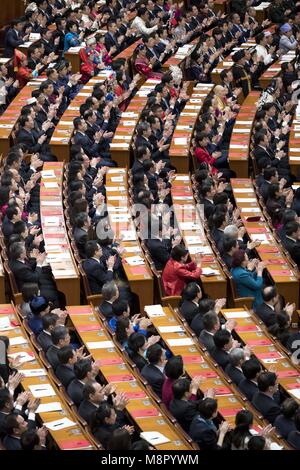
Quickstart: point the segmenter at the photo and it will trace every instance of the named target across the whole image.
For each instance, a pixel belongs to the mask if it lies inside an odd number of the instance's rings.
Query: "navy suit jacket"
[[[91,291],[93,295],[101,293],[103,284],[113,280],[113,271],[109,271],[104,265],[101,261],[99,262],[91,258],[84,260],[83,264],[83,268],[86,273]]]
[[[24,43],[23,39],[19,36],[18,36],[16,31],[12,28],[7,31],[7,33],[5,39],[5,44],[4,57],[13,57],[14,55],[14,50],[19,46]]]
[[[273,425],[276,418],[280,413],[281,411],[280,407],[276,402],[274,399],[259,391],[258,391],[253,398],[252,403],[255,408],[261,413],[264,419],[266,419]]]
[[[161,398],[162,398],[162,389],[165,378],[164,374],[155,366],[151,364],[146,364],[143,368],[141,372],[142,376],[147,380],[149,384],[153,389],[156,394]]]
[[[239,389],[242,391],[249,401],[253,401],[252,400],[254,396],[258,391],[258,386],[250,380],[243,378],[239,384]]]
[[[65,388],[67,388],[71,381],[75,379],[75,377],[74,370],[66,365],[64,364],[59,364],[56,369],[55,372],[55,374]]]
[[[73,401],[78,408],[83,399],[83,392],[84,384],[82,384],[79,380],[75,378],[70,383],[67,388],[67,392],[70,397]]]
[[[277,416],[274,422],[274,425],[279,433],[282,437],[282,438],[287,439],[289,434],[293,431],[297,431],[296,430],[295,424],[293,419],[289,419],[284,416],[285,415],[279,414],[281,415]]]
[[[230,378],[233,382],[234,384],[239,385],[240,381],[245,378],[242,371],[230,364],[228,364],[225,369],[225,372]]]

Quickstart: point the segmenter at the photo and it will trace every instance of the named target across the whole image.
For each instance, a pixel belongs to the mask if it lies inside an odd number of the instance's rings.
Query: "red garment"
[[[198,268],[195,262],[191,262],[186,264],[182,264],[176,261],[171,258],[167,263],[163,271],[162,276],[162,280],[164,288],[166,295],[181,295],[182,291],[188,281],[198,280],[202,272],[201,268]]]
[[[211,156],[211,155],[206,149],[202,147],[199,147],[195,149],[194,155],[200,163],[206,163],[212,166],[212,172],[213,174],[217,172],[217,169],[213,167],[214,164],[216,160],[215,158]]]
[[[115,95],[119,97],[120,96],[124,93],[125,90],[123,89],[121,85],[118,84],[115,88],[114,91]],[[127,104],[126,105],[126,100],[125,100],[121,102],[118,107],[122,112],[126,110]]]
[[[96,47],[96,51],[100,53],[102,52],[102,59],[105,65],[110,65],[112,62],[112,58],[110,57],[104,44],[98,43],[97,43]]]
[[[175,380],[168,378],[166,378],[163,384],[162,391],[162,400],[166,407],[169,409],[170,403],[172,401],[173,397],[173,392],[172,387]]]
[[[32,77],[32,70],[27,67],[26,67],[20,66],[22,67],[19,67],[17,72],[16,73],[16,78],[19,82],[20,86],[20,88],[23,88],[26,84]]]
[[[160,79],[162,78],[162,74],[153,72],[151,68],[149,65],[150,61],[146,58],[137,58],[134,64],[135,68],[136,68],[137,72],[143,75],[148,79],[154,78]]]
[[[82,75],[81,81],[84,83],[88,82],[93,75],[94,77],[96,70],[97,72],[97,67],[94,63],[89,60],[87,55],[85,49],[81,49],[79,53],[81,61],[82,61],[80,68],[80,72]]]

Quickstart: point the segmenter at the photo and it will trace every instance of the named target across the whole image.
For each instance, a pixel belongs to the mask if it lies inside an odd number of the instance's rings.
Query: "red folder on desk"
[[[84,439],[69,439],[59,442],[60,447],[64,450],[84,448],[89,447],[91,446],[90,442]]]
[[[135,418],[140,418],[150,416],[159,416],[160,414],[159,410],[153,407],[148,407],[150,408],[140,409],[134,410],[130,412],[131,416]]]
[[[282,370],[276,371],[278,378],[281,378],[294,377],[299,375],[299,372],[295,369],[288,369],[286,370]]]

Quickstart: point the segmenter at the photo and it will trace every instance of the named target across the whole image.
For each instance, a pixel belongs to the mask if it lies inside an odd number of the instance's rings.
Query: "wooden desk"
[[[173,206],[177,224],[185,243],[186,247],[189,251],[191,257],[193,260],[196,254],[201,254],[201,268],[211,268],[215,270],[216,275],[210,276],[201,275],[201,281],[205,292],[214,299],[227,297],[227,281],[221,267],[217,261],[205,234],[202,221],[200,214],[201,207],[196,207],[191,186],[189,175],[178,175],[173,182],[171,191]]]
[[[299,140],[300,134],[300,115],[297,115],[297,109],[294,115],[293,120],[291,125],[291,129],[289,137],[289,146],[288,150],[289,162],[291,169],[292,174],[296,176],[298,180],[299,175],[300,163],[300,145],[299,147],[300,138]]]
[[[215,13],[221,12],[221,14],[227,13],[229,10],[230,4],[230,0],[214,0],[214,4],[213,9]]]
[[[230,141],[228,158],[230,169],[234,171],[237,177],[247,178],[249,165],[249,156],[252,128],[257,109],[256,104],[260,96],[260,93],[256,91],[251,91],[241,106],[234,125]]]
[[[275,62],[269,66],[267,70],[263,73],[259,79],[260,86],[264,89],[271,84],[272,80],[279,75],[280,75],[281,69],[281,64],[285,62],[290,62],[294,60],[295,60],[295,51],[289,51],[288,53],[281,56],[280,59]]]
[[[70,145],[74,129],[73,122],[74,118],[80,116],[80,107],[93,92],[93,88],[95,84],[103,82],[110,77],[111,71],[104,71],[99,74],[88,81],[72,101],[64,113],[56,127],[50,141],[51,150],[58,160],[68,162],[69,160]]]
[[[279,384],[284,389],[285,393],[300,403],[300,398],[292,392],[298,392],[300,385],[300,368],[292,362],[291,358],[287,356],[281,344],[269,335],[265,326],[260,322],[256,316],[245,309],[241,308],[237,309],[225,309],[220,311],[226,320],[233,319],[238,323],[234,332],[242,342],[250,347],[252,352],[260,362],[263,368],[269,370],[271,366],[275,366]]]
[[[191,140],[194,130],[195,125],[197,121],[204,102],[213,89],[214,85],[212,84],[203,84],[199,83],[192,89],[192,93],[182,112],[181,112],[174,131],[169,151],[169,155],[172,165],[176,167],[178,173],[186,173],[189,171],[190,161],[190,150]]]
[[[22,380],[21,385],[24,391],[31,391],[29,386],[50,384],[53,389],[53,395],[41,398],[41,404],[57,403],[61,406],[61,411],[42,412],[37,414],[44,425],[49,422],[64,418],[70,419],[74,424],[67,428],[55,431],[49,430],[50,435],[60,450],[67,450],[74,447],[74,449],[79,450],[87,449],[91,450],[95,449],[91,441],[82,427],[77,423],[72,411],[68,407],[55,384],[48,375],[32,345],[29,338],[20,322],[14,307],[10,304],[2,304],[0,307],[0,317],[2,320],[7,316],[10,321],[10,329],[6,329],[0,330],[0,335],[7,336],[12,344],[14,338],[18,338],[22,344],[14,345],[10,344],[9,351],[9,356],[16,354],[21,355],[27,353],[29,361],[23,363],[18,369],[26,375],[26,371],[33,370],[38,370],[37,375],[32,377],[26,377]]]
[[[185,60],[189,57],[198,43],[199,42],[199,38],[195,39],[189,43],[184,45],[184,46],[178,48],[175,54],[170,57],[167,61],[162,64],[162,68],[165,73],[168,70],[170,66],[179,66],[183,65]]]
[[[130,400],[126,408],[133,422],[139,427],[141,431],[159,431],[168,438],[170,442],[156,446],[156,450],[191,450],[191,448],[180,433],[180,431],[174,427],[156,403],[149,395],[147,391],[135,374],[135,370],[128,365],[125,356],[121,354],[114,341],[114,340],[104,328],[97,314],[91,306],[87,306],[67,307],[69,317],[81,340],[91,355],[94,361],[98,363],[100,372],[105,382],[114,384],[118,393],[124,392]],[[101,347],[101,342],[105,343]]]
[[[227,70],[231,69],[234,64],[232,57],[237,50],[244,49],[249,49],[249,48],[254,46],[255,42],[254,38],[251,38],[246,41],[248,42],[243,43],[237,47],[233,48],[232,52],[226,57],[225,57],[223,61],[219,62],[217,66],[212,70],[211,75],[212,82],[216,84],[221,84],[220,74],[223,70]]]
[[[218,405],[218,411],[221,416],[233,426],[235,422],[235,415],[242,409],[248,408],[253,414],[254,418],[253,428],[259,431],[264,425],[263,421],[259,419],[258,414],[249,402],[242,398],[242,394],[238,391],[236,386],[226,377],[221,368],[214,364],[207,352],[203,352],[197,339],[192,337],[186,328],[184,320],[171,309],[167,307],[163,307],[159,316],[153,316],[149,309],[147,315],[152,322],[158,333],[174,355],[180,355],[183,361],[185,372],[190,378],[201,376],[205,378],[205,382],[201,384],[199,388],[203,394],[210,388],[214,388]],[[186,343],[181,345],[174,345],[173,340],[179,340]],[[282,444],[273,432],[272,441]],[[170,327],[178,331],[167,332]]]
[[[130,206],[128,196],[128,188],[127,173],[125,168],[109,169],[106,178],[106,194],[107,208],[110,226],[115,234],[116,239],[120,239],[120,244],[126,250],[122,255],[122,262],[125,273],[131,289],[139,297],[140,306],[140,310],[143,311],[145,305],[153,304],[154,286],[153,276],[149,266],[143,255],[130,210]],[[140,256],[140,264],[134,265],[130,265],[130,258]]]
[[[256,197],[253,185],[250,179],[232,179],[231,183],[236,204],[237,207],[241,209],[241,218],[251,241],[261,239],[261,245],[256,248],[259,258],[267,263],[266,269],[276,285],[279,294],[284,297],[286,302],[290,302],[299,305],[299,280],[292,267],[287,260],[281,247],[277,244],[267,223],[264,217]],[[246,219],[250,217],[260,217],[259,222],[252,222]]]
[[[148,79],[141,87],[136,94],[131,100],[125,112],[122,113],[121,118],[117,127],[113,138],[110,147],[111,158],[118,163],[118,166],[130,168],[131,164],[131,146],[133,141],[135,129],[139,121],[140,115],[146,105],[149,93],[154,89],[156,85],[160,83],[160,80],[154,79]]]
[[[47,256],[47,260],[50,265],[57,285],[57,289],[65,294],[68,305],[77,305],[80,300],[80,279],[76,264],[74,260],[67,233],[64,218],[62,195],[63,167],[63,163],[59,162],[44,163],[40,188],[40,205],[41,223]]]
[[[262,2],[257,6],[252,8],[254,8],[256,12],[256,20],[260,26],[261,23],[262,24],[263,21],[268,18],[269,10],[269,8],[271,4],[271,2]]]

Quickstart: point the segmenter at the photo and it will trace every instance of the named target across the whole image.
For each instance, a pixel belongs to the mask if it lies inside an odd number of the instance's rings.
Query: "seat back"
[[[91,303],[94,307],[98,307],[100,304],[103,298],[101,294],[96,294],[94,295],[91,293],[89,283],[85,272],[82,265],[81,261],[78,266],[78,267],[81,277],[83,283],[84,293],[88,303]]]
[[[15,278],[11,270],[7,261],[4,261],[4,269],[8,276],[11,290],[14,298],[14,303],[16,304],[20,304],[22,301],[22,294],[19,292]]]
[[[158,301],[164,306],[168,306],[169,304],[174,308],[178,307],[181,296],[167,296],[164,290],[161,275],[156,269],[152,262],[151,267],[151,269],[153,273],[157,291],[158,293]]]

